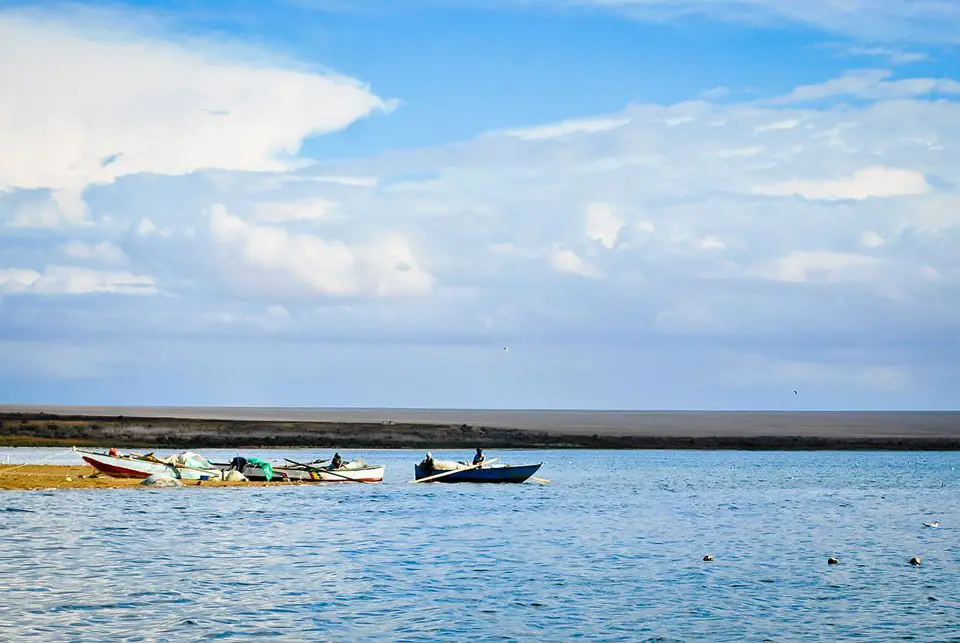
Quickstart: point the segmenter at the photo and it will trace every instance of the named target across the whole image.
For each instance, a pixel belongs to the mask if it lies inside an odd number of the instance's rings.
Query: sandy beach
[[[164,448],[247,447],[390,448],[523,448],[810,449],[960,450],[960,412],[751,412],[470,410],[226,408],[209,407],[81,407],[0,405],[0,446],[113,446]]]
[[[85,465],[53,465],[31,464],[29,465],[0,465],[0,490],[90,489],[115,488],[150,488],[141,486],[143,479],[115,478],[99,473],[92,467]],[[246,481],[240,482],[230,482],[215,480],[208,480],[198,484],[198,481],[184,481],[184,488],[246,486],[259,486],[297,483],[257,482]]]

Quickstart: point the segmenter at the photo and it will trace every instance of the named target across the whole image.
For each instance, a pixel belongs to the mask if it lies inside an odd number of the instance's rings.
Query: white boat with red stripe
[[[101,472],[113,477],[122,478],[146,478],[154,474],[168,475],[173,477],[192,480],[219,479],[223,477],[222,471],[212,465],[208,468],[186,466],[160,460],[151,454],[144,455],[136,454],[121,454],[115,449],[111,449],[107,452],[101,452],[82,450],[74,447],[74,451],[78,453],[83,460]]]

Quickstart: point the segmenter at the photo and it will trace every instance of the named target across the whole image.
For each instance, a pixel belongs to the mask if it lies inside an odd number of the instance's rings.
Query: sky
[[[960,410],[960,3],[950,0],[281,0],[130,2],[0,2],[0,403],[465,408],[887,410]]]

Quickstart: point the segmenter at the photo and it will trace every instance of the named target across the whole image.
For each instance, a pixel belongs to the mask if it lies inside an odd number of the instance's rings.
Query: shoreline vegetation
[[[170,415],[111,415],[87,412],[49,412],[32,409],[13,410],[0,410],[0,447],[108,447],[163,449],[244,448],[393,448],[432,449],[481,447],[492,449],[679,449],[792,450],[960,450],[960,413],[948,412],[911,413],[719,412],[460,411],[423,411],[395,410],[397,420],[385,419],[391,411],[374,409],[364,415],[358,410],[219,409],[221,417],[198,409],[196,417],[188,417],[189,410],[170,408]],[[136,408],[111,407],[105,410],[137,412]],[[477,418],[499,422],[475,423]],[[429,421],[431,413],[443,421]]]

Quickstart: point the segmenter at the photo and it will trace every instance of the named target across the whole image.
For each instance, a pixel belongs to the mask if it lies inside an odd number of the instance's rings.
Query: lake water
[[[293,640],[585,640],[624,641],[847,640],[960,641],[960,453],[605,451],[495,451],[486,456],[515,464],[545,461],[539,475],[552,480],[548,485],[407,485],[422,451],[344,451],[387,466],[385,482],[378,485],[311,485],[244,488],[0,492],[0,640],[229,640],[284,637]],[[0,449],[0,461],[80,463],[77,456],[55,449]],[[272,458],[330,457],[330,451],[244,451]],[[468,459],[469,451],[435,451],[435,457]],[[230,459],[237,451],[204,450],[210,459]],[[921,568],[906,564],[912,555],[923,559]],[[828,567],[827,557],[836,556],[841,564]],[[939,530],[921,523],[940,519]]]

